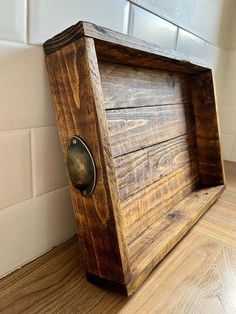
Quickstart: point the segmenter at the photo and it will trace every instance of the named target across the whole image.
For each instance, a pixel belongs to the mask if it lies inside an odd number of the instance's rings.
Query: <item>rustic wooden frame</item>
[[[68,144],[71,137],[78,134],[89,147],[94,158],[97,170],[97,182],[95,190],[91,197],[85,198],[70,184],[70,191],[76,219],[78,224],[78,233],[83,249],[85,266],[88,280],[99,285],[106,285],[115,289],[126,295],[134,293],[158,263],[197,221],[201,216],[216,200],[224,188],[224,173],[221,156],[218,128],[217,114],[211,70],[196,60],[190,62],[187,57],[175,52],[171,52],[137,39],[85,22],[80,22],[58,35],[47,41],[44,45],[52,95],[63,152],[66,158]],[[189,193],[158,219],[151,224],[144,233],[129,243],[124,232],[124,222],[121,216],[121,203],[111,145],[98,62],[100,60],[110,63],[161,70],[177,73],[183,73],[188,75],[195,118],[197,147],[197,170],[199,178],[198,188]]]

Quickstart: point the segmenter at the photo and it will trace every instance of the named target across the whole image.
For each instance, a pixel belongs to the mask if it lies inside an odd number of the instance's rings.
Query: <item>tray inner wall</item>
[[[152,69],[107,63],[100,61],[99,66],[112,153],[114,161],[121,205],[121,213],[123,220],[125,237],[128,244],[130,244],[163,215],[198,186],[199,180],[198,174],[197,153],[195,121],[188,75]]]

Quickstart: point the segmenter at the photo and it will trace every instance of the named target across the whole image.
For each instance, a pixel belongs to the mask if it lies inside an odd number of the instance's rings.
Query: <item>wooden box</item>
[[[68,149],[71,145],[71,138],[76,135],[83,140],[93,159],[96,172],[96,183],[93,175],[95,190],[89,195],[70,182],[70,191],[78,227],[78,232],[83,250],[85,267],[88,280],[99,285],[105,285],[127,295],[133,294],[154,268],[218,198],[224,187],[224,177],[219,140],[217,116],[211,70],[197,62],[191,63],[184,55],[162,49],[155,45],[85,22],[80,22],[44,43],[44,48],[52,95],[62,147],[68,166]]]

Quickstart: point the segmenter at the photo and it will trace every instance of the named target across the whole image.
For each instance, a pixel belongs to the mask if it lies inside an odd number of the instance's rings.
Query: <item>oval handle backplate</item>
[[[67,152],[67,167],[71,182],[74,187],[80,191],[82,195],[86,197],[90,196],[93,192],[96,184],[96,169],[93,157],[89,149],[82,139],[77,136],[73,136],[70,141]]]

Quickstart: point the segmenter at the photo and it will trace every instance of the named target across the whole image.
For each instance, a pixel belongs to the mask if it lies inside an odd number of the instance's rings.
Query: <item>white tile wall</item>
[[[234,108],[224,108],[228,105],[226,104],[227,105],[219,110],[220,116],[220,123],[221,131],[224,133],[229,134],[236,135],[236,125],[235,121],[236,113],[236,107]]]
[[[26,42],[26,27],[27,9],[26,11],[27,5],[27,0],[1,0],[0,3],[0,39],[4,39],[9,40],[20,42]]]
[[[226,67],[226,78],[232,80],[236,80],[236,50],[232,50],[228,52],[228,55]]]
[[[130,21],[130,25],[129,34],[141,39],[151,42],[155,43],[166,48],[175,49],[176,42],[177,36],[177,27],[153,14],[150,13],[136,6],[132,5],[131,4]]]
[[[47,125],[55,125],[55,120],[49,89],[48,79],[46,75],[46,69],[44,60],[43,51],[41,47],[23,45],[9,42],[0,42],[0,67],[1,71],[0,80],[0,104],[1,108],[0,121],[0,130],[27,128],[36,126]]]
[[[224,109],[224,99],[225,83],[225,79],[221,77],[219,79],[217,76],[212,78],[214,78],[214,83],[215,95],[218,109],[221,110],[223,107]]]
[[[233,139],[232,148],[228,157],[228,160],[233,161],[235,162],[236,160],[236,135],[234,135]],[[226,142],[228,146],[229,144],[227,143],[227,139],[226,138],[225,144],[226,146]]]
[[[57,128],[54,126],[50,127],[33,128],[32,132],[32,154],[33,174],[33,178],[34,192],[36,196],[56,189],[67,185],[67,180],[65,166],[59,141]]]
[[[29,131],[13,131],[9,132],[0,132],[0,192],[0,209],[5,208],[14,204],[19,203],[32,197],[31,167],[30,152],[30,137]]]
[[[59,145],[42,48],[37,45],[79,20],[87,20],[115,30],[122,31],[171,49],[177,49],[206,60],[213,68],[222,129],[223,155],[227,159],[236,161],[236,108],[235,104],[236,94],[236,62],[235,52],[227,52],[229,34],[236,39],[235,19],[230,18],[236,14],[236,0],[214,0],[214,5],[211,0],[131,0],[150,11],[144,10],[125,0],[0,0],[0,142],[0,262],[0,276],[13,270],[73,235],[75,231],[75,222],[73,217],[71,204],[67,189],[63,187],[66,183],[65,167]],[[236,49],[236,41],[229,44]],[[233,32],[228,32],[231,21],[231,25]]]
[[[231,159],[232,147],[233,149],[234,136],[230,134],[222,133],[221,135],[222,147],[222,151],[224,159],[229,160]],[[235,148],[236,150],[236,147]]]
[[[72,210],[72,206],[67,188],[62,188],[33,199],[0,211],[0,277],[12,271],[45,252],[62,241],[71,237],[76,233],[76,226]]]
[[[206,42],[205,55],[202,57],[208,61],[209,65],[213,70],[214,77],[217,78],[221,79],[221,78],[225,77],[226,66],[227,56],[228,58],[228,53],[226,49],[220,48],[216,46]]]
[[[224,109],[227,110],[236,110],[236,87],[235,89],[236,84],[236,80],[226,79],[225,78],[224,93]]]
[[[233,51],[236,50],[236,17],[235,19],[236,15],[236,4],[232,10],[232,18],[230,20],[229,38],[229,46],[228,48]]]
[[[235,0],[216,0],[212,1],[208,0],[154,0],[131,0],[131,2],[135,3],[148,10],[159,15],[172,22],[184,29],[191,32],[212,43],[222,46],[228,46],[230,32],[229,32],[233,11],[235,4]]]
[[[198,37],[182,29],[180,29],[178,34],[178,38],[176,50],[184,53],[188,55],[190,55],[203,59],[206,53],[206,42]]]
[[[89,21],[102,26],[121,32],[123,32],[125,26],[124,21],[125,8],[127,4],[126,0],[82,0],[71,0],[67,1],[63,0],[29,0],[29,42],[32,44],[39,44],[43,42],[59,32],[81,20],[84,21]]]

